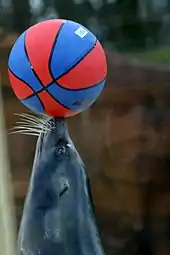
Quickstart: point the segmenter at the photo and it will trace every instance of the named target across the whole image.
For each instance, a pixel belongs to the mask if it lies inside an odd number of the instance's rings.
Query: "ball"
[[[28,28],[16,41],[10,53],[8,63],[8,72],[10,82],[15,94],[22,103],[32,111],[38,114],[46,114],[50,116],[63,117],[67,117],[75,115],[80,112],[85,110],[90,107],[100,94],[104,87],[107,73],[107,65],[105,53],[100,43],[94,34],[82,25],[70,20],[57,19],[53,19],[41,22]]]

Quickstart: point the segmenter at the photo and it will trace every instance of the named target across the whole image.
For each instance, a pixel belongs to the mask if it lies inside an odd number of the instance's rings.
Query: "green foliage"
[[[156,63],[169,64],[170,62],[170,48],[156,48],[158,49],[154,49],[138,52],[128,53],[127,56],[137,59],[138,59],[144,62],[152,62]]]

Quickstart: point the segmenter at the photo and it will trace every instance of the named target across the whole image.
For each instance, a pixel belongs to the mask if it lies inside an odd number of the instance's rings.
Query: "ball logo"
[[[79,27],[75,32],[75,34],[82,38],[83,38],[87,35],[88,31],[83,28],[84,27]]]

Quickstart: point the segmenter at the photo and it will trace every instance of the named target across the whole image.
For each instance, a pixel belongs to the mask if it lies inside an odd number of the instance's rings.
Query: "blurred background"
[[[18,119],[14,114],[28,111],[14,95],[9,83],[7,73],[7,65],[9,52],[16,39],[28,26],[45,19],[58,18],[70,19],[81,23],[93,31],[98,37],[104,46],[108,61],[108,75],[107,84],[102,94],[95,104],[87,111],[69,119],[69,127],[73,140],[87,167],[91,179],[92,189],[97,216],[103,239],[106,255],[170,255],[170,0],[28,0],[0,0],[0,61],[1,83],[5,107],[6,129],[11,128]],[[17,222],[19,224],[26,192],[32,168],[36,138],[20,135],[10,135],[8,138],[9,152],[15,199]]]

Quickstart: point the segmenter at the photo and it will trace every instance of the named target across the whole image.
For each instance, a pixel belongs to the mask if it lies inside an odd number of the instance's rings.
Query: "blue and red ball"
[[[101,45],[93,33],[78,23],[71,21],[59,19],[54,19],[39,23],[31,27],[20,36],[15,43],[10,53],[8,65],[8,70],[10,82],[16,95],[22,102],[26,106],[31,110],[39,114],[46,114],[50,116],[66,117],[74,115],[90,107],[100,94],[104,87],[107,70],[107,66],[105,54]]]

